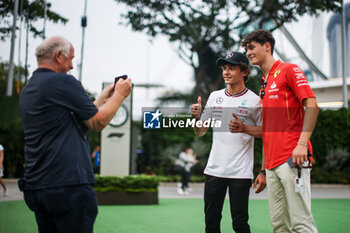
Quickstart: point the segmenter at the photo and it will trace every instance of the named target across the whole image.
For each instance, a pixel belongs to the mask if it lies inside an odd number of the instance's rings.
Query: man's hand
[[[232,116],[235,118],[231,120],[229,124],[229,129],[231,133],[244,133],[246,130],[246,128],[242,121],[237,115],[233,113]]]
[[[123,97],[124,100],[131,92],[132,88],[131,79],[129,78],[126,79],[119,79],[118,81],[115,85],[114,92],[113,94],[115,95],[119,95]]]
[[[127,80],[120,79],[114,87],[114,84],[109,85],[105,88],[101,94],[95,102],[95,104],[98,108],[98,112],[94,116],[89,119],[84,121],[85,125],[90,128],[96,130],[100,130],[104,129],[115,115],[124,100],[131,92],[132,85],[131,84],[131,79],[125,79]]]
[[[100,107],[107,102],[109,98],[113,95],[114,89],[114,84],[109,84],[109,85],[105,87],[101,93],[94,102],[95,104],[98,108]]]
[[[253,185],[253,188],[257,187],[257,188],[255,192],[255,193],[259,193],[265,189],[266,185],[266,175],[265,175],[261,173],[259,173],[259,174],[256,178]]]
[[[200,119],[201,114],[202,110],[201,103],[201,97],[199,96],[197,100],[197,103],[192,105],[191,108],[192,116],[198,120]]]
[[[307,155],[307,147],[303,145],[299,145],[299,143],[295,148],[292,153],[293,163],[294,167],[301,167],[301,166],[304,162],[308,160]]]

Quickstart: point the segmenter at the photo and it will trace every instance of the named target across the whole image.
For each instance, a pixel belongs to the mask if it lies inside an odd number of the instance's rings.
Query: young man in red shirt
[[[275,60],[273,53],[275,41],[271,33],[267,31],[259,29],[247,35],[242,43],[252,64],[260,67],[263,73],[261,80],[261,86],[260,95],[263,112],[263,123],[262,134],[265,157],[266,179],[268,188],[270,216],[274,232],[294,232],[313,233],[318,231],[311,212],[311,202],[310,167],[312,148],[310,138],[315,126],[319,110],[314,94],[302,70],[296,65]]]

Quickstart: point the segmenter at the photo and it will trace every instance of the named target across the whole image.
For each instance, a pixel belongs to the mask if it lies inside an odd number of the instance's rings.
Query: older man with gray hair
[[[78,80],[66,73],[73,68],[74,49],[71,43],[63,37],[56,36],[47,39],[37,48],[36,53],[38,64],[38,69],[34,71],[32,77],[22,91],[20,99],[20,112],[23,122],[26,145],[25,150],[25,156],[26,168],[24,176],[19,182],[20,189],[24,191],[24,198],[28,206],[35,214],[39,232],[63,232],[86,233],[93,232],[93,225],[98,211],[96,196],[92,187],[95,182],[91,163],[89,143],[87,135],[88,129],[101,130],[106,126],[116,113],[122,102],[131,93],[131,79],[120,80],[115,84],[108,85],[93,103]]]

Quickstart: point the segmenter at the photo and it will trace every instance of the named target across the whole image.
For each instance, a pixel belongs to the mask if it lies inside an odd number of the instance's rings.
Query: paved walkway
[[[324,184],[313,184],[312,187],[312,199],[350,199],[350,185]],[[159,187],[159,198],[203,198],[203,193],[204,183],[191,183],[190,186],[192,190],[189,195],[179,195],[177,192],[177,183],[161,183]],[[23,200],[23,194],[19,190],[17,186],[17,179],[5,179],[5,182],[9,190],[8,196],[4,197],[2,193],[2,187],[0,187],[0,201]],[[250,195],[250,199],[267,199],[267,191],[266,189],[259,194],[255,194],[255,190],[251,189]]]

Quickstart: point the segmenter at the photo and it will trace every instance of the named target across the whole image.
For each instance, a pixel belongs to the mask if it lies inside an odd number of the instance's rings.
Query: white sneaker
[[[183,195],[184,193],[183,189],[182,188],[178,188],[177,191],[179,195]]]
[[[184,190],[184,195],[189,195],[190,193],[186,190],[185,192]]]
[[[8,196],[8,188],[4,191],[4,195],[5,197]]]

